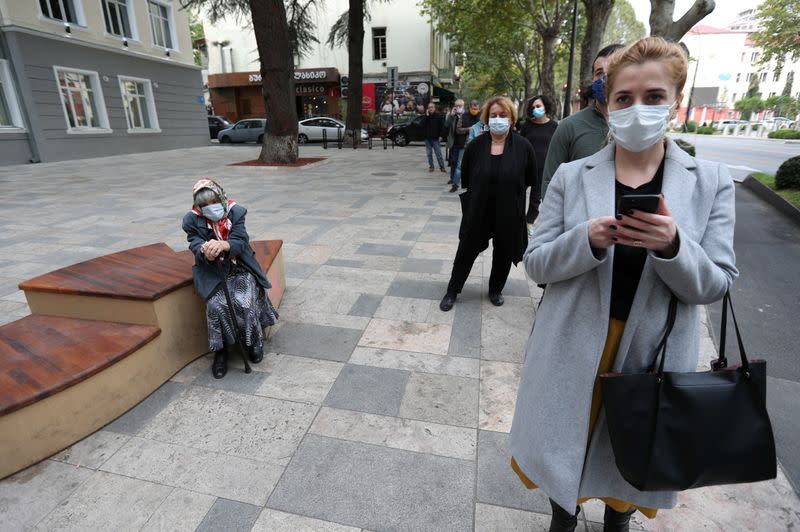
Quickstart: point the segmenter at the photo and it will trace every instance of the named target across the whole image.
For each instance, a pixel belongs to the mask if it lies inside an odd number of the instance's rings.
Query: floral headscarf
[[[212,190],[217,196],[225,209],[225,215],[217,222],[210,220],[203,215],[201,209],[193,204],[192,208],[192,212],[206,221],[207,227],[213,231],[218,240],[227,240],[231,230],[232,224],[228,217],[229,212],[236,203],[228,199],[222,187],[216,182],[207,178],[202,178],[193,186],[193,199],[201,189],[207,189]]]

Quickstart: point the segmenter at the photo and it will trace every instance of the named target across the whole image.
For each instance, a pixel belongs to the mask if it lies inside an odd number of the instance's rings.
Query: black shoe
[[[429,172],[434,172],[434,167],[429,167]]]
[[[454,304],[457,297],[456,293],[447,292],[441,301],[439,306],[442,311],[446,312],[451,310]]]
[[[552,510],[552,518],[548,532],[574,532],[578,523],[577,517],[580,511],[580,507],[576,506],[574,515],[571,515],[565,510],[558,505],[551,499],[550,502]]]
[[[504,298],[500,292],[494,293],[489,292],[489,298],[491,302],[494,306],[502,306],[504,303]]]
[[[227,351],[224,347],[223,349],[216,351],[215,352],[214,360],[212,366],[212,374],[215,379],[221,379],[226,375],[227,371]]]
[[[605,508],[603,532],[629,532],[629,525],[632,514],[635,512],[635,508],[623,513],[624,512],[618,512],[606,504]]]
[[[440,170],[443,174],[444,173],[446,172],[445,168],[440,168]]]
[[[250,362],[255,363],[260,363],[263,359],[263,345],[261,349],[254,346],[247,346],[248,353]]]
[[[452,185],[453,183],[452,179],[451,179],[449,180],[448,180],[446,184],[448,185]]]
[[[450,190],[448,191],[451,193],[457,192],[459,190],[459,186],[454,184],[453,184]]]

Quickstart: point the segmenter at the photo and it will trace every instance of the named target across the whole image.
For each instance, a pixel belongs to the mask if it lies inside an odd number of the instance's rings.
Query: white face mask
[[[220,203],[215,203],[202,207],[201,210],[204,216],[210,220],[215,222],[221,220],[225,214],[225,210],[224,206]]]
[[[665,134],[670,113],[673,105],[636,105],[623,109],[610,112],[608,122],[610,131],[615,141],[626,150],[633,152],[641,152],[651,147],[659,141]]]
[[[510,129],[509,119],[505,117],[490,117],[488,126],[490,131],[495,134],[500,135],[504,134]]]

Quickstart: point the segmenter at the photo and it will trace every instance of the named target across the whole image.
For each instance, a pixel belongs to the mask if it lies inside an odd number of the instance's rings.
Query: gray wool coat
[[[594,255],[588,239],[588,220],[615,214],[615,171],[613,142],[593,156],[561,165],[550,184],[529,245],[523,259],[528,274],[535,282],[548,284],[528,342],[511,434],[511,452],[526,475],[563,508],[572,509],[580,497],[611,497],[649,508],[673,508],[677,502],[675,492],[640,492],[624,480],[616,467],[603,409],[600,414],[587,450],[588,426],[593,386],[608,330],[614,247],[602,252],[599,258]],[[679,300],[675,327],[669,339],[665,367],[667,371],[695,372],[699,354],[699,306],[721,299],[738,274],[733,247],[735,212],[733,183],[726,166],[693,158],[668,139],[662,190],[677,227],[680,241],[678,254],[668,261],[649,252],[613,368],[614,372],[643,372],[651,362],[654,347],[663,335],[671,290]]]

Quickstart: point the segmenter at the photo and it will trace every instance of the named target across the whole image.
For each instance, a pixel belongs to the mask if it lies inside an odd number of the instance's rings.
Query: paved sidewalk
[[[549,505],[541,491],[525,491],[509,467],[508,438],[524,349],[541,293],[519,267],[511,270],[504,307],[492,307],[486,296],[491,254],[477,261],[463,294],[450,314],[438,311],[455,251],[460,208],[456,195],[448,194],[445,174],[428,172],[422,149],[324,151],[318,147],[303,148],[305,155],[325,155],[328,160],[299,170],[225,166],[257,156],[257,147],[215,147],[16,167],[0,167],[0,194],[4,199],[4,230],[0,240],[0,323],[29,313],[17,282],[67,264],[135,246],[161,241],[181,250],[187,246],[179,221],[191,204],[191,187],[200,175],[218,178],[233,199],[249,209],[247,225],[252,239],[283,238],[288,280],[280,321],[267,349],[271,351],[249,376],[234,367],[222,381],[211,378],[209,356],[190,364],[136,408],[80,443],[0,483],[0,530],[236,530],[282,531],[315,530],[545,531],[549,523]],[[641,530],[786,530],[800,527],[800,501],[782,474],[774,482],[698,490],[681,494],[679,506],[651,521],[636,516],[634,528]],[[586,504],[581,530],[602,531],[602,504]],[[706,331],[700,342],[706,363],[715,349]]]

